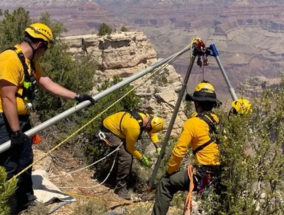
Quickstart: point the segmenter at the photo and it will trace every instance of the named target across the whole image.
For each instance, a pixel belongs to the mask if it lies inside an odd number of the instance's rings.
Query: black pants
[[[111,145],[114,147],[120,146],[118,145],[122,142],[123,142],[117,155],[117,165],[118,163],[117,170],[116,181],[116,185],[115,189],[118,190],[125,188],[127,188],[127,183],[132,166],[133,160],[133,156],[127,151],[126,146],[125,140],[123,140],[115,135],[111,132],[105,129],[104,129],[103,133],[104,132],[108,141],[110,141]]]
[[[7,173],[7,180],[11,179],[15,175],[24,169],[28,166],[33,163],[33,159],[32,142],[30,141],[25,141],[22,146],[16,147],[12,147],[8,150],[1,154],[0,155],[0,166],[4,167]],[[32,167],[18,177],[18,181],[16,193],[17,205],[17,211],[20,211],[26,208],[26,204],[31,201],[35,200],[33,189],[32,179],[31,175]],[[7,142],[10,138],[10,129],[7,121],[4,116],[0,113],[0,144]],[[23,131],[29,130],[30,126],[29,120],[27,115],[23,116],[19,116],[20,126]]]

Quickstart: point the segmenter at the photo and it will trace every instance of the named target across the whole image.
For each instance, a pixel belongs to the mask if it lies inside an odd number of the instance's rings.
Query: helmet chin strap
[[[32,56],[31,60],[33,60],[35,55],[35,53],[37,49],[34,48],[30,42],[30,41],[24,39],[24,41],[28,43],[28,44],[32,50]]]

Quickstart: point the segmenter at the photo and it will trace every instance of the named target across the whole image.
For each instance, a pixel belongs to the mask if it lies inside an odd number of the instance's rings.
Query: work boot
[[[131,200],[130,194],[129,194],[128,190],[124,187],[125,188],[118,189],[114,191],[119,197],[124,199],[127,200]]]

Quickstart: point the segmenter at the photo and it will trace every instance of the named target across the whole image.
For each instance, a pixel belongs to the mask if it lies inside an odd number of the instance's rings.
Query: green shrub
[[[0,167],[0,210],[0,215],[8,215],[10,212],[10,206],[8,205],[8,201],[9,197],[15,193],[17,183],[17,179],[14,178],[8,181],[6,181],[7,175],[4,168],[2,167]]]
[[[217,210],[217,214],[242,214],[251,215],[274,214],[281,214],[284,212],[283,207],[283,174],[284,158],[283,154],[284,132],[283,116],[284,114],[284,88],[282,83],[277,93],[270,91],[265,91],[261,97],[254,102],[254,109],[252,115],[242,116],[234,116],[230,117],[230,121],[226,120],[227,118],[223,117],[226,134],[220,145],[221,151],[221,159],[223,167],[222,181],[223,187],[221,196],[215,196],[210,199],[204,199],[203,204],[203,208],[210,214],[214,214]]]
[[[104,23],[100,24],[98,31],[98,35],[100,36],[109,35],[112,33],[113,29],[111,27]]]
[[[120,31],[125,32],[129,31],[128,30],[126,27],[122,26],[120,30]]]

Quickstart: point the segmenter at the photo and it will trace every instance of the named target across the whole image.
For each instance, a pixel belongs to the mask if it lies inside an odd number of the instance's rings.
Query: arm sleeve
[[[23,77],[22,78],[21,70],[22,68],[18,65],[20,64],[16,64],[12,59],[8,58],[8,59],[1,61],[0,72],[0,80],[5,80],[17,86],[18,86],[21,81]]]
[[[179,167],[182,160],[186,154],[188,149],[189,145],[191,142],[193,135],[193,128],[191,125],[190,120],[189,120],[185,122],[182,133],[181,134],[178,141],[173,150],[171,156],[168,166],[167,172],[170,174],[171,174],[176,171]]]
[[[132,155],[138,159],[139,159],[143,156],[142,155],[136,148],[135,145],[139,136],[140,132],[140,128],[138,127],[132,127],[128,126],[126,130],[125,128],[126,144],[126,148],[128,152],[132,154]]]
[[[154,133],[148,132],[148,135],[153,143],[155,143],[159,142],[159,139],[157,133]]]

